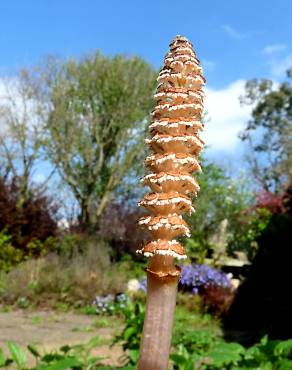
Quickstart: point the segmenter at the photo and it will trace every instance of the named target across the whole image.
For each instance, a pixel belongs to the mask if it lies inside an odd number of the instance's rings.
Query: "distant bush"
[[[291,230],[292,228],[292,186],[288,186],[282,197],[282,205],[275,207],[272,201],[274,212],[270,218],[267,225],[257,237],[258,249],[251,266],[245,279],[238,289],[234,301],[223,322],[226,332],[226,336],[230,337],[230,333],[239,331],[244,332],[250,343],[257,341],[259,337],[265,334],[274,339],[287,339],[292,337],[292,324],[291,320],[292,302],[289,294],[291,282],[292,238]],[[265,204],[267,204],[265,197]]]
[[[232,301],[233,297],[233,293],[231,283],[226,274],[208,265],[201,264],[191,264],[183,267],[179,280],[179,288],[180,290],[194,294],[200,294],[202,307],[208,311],[220,316],[222,313],[226,312]]]
[[[23,256],[21,251],[14,248],[11,243],[11,236],[7,234],[3,229],[1,232],[0,230],[0,271],[7,271],[15,264],[21,261],[21,260]]]
[[[111,204],[101,217],[99,227],[99,235],[111,245],[116,260],[120,260],[124,255],[126,253],[130,253],[134,259],[140,259],[135,252],[140,243],[145,239],[147,239],[147,233],[137,226],[137,219],[141,216],[142,212],[137,207],[131,208],[121,204]]]
[[[31,188],[29,195],[22,202],[20,194],[20,190],[17,179],[9,180],[0,176],[0,230],[6,230],[7,235],[11,236],[10,241],[12,246],[17,249],[16,254],[20,255],[18,251],[21,251],[22,255],[26,256],[30,255],[37,256],[41,255],[41,250],[35,246],[40,242],[44,242],[50,237],[56,236],[58,228],[57,223],[57,217],[58,207],[54,201],[45,195],[39,195]]]
[[[82,252],[77,250],[73,252],[69,255],[52,253],[37,259],[31,259],[21,263],[13,269],[7,274],[2,274],[0,282],[0,301],[11,304],[24,299],[30,303],[39,305],[44,304],[48,306],[54,306],[58,302],[62,302],[77,307],[87,304],[91,304],[97,295],[115,294],[125,290],[125,285],[124,276],[121,274],[117,265],[110,262],[109,246],[93,240],[89,240],[83,244],[86,244]]]

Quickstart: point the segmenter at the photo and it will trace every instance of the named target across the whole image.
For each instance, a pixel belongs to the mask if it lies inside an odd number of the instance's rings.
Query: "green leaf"
[[[109,357],[96,356],[92,356],[94,357],[89,357],[87,360],[87,365],[92,365],[90,366],[98,364],[99,362],[108,358]]]
[[[72,347],[68,345],[65,345],[61,347],[60,350],[62,352],[66,354],[68,352],[69,352]]]
[[[177,354],[171,354],[170,357],[173,362],[178,365],[183,365],[185,364],[187,360],[184,356]]]
[[[0,366],[2,367],[5,363],[5,357],[3,353],[3,351],[0,347]]]
[[[58,361],[51,364],[38,365],[37,370],[66,370],[77,367],[78,368],[82,369],[82,364],[77,358],[73,357],[68,357],[61,359]]]
[[[282,360],[279,364],[278,370],[291,370],[292,368],[292,360]]]
[[[43,355],[41,359],[43,361],[41,362],[51,363],[51,362],[59,360],[64,358],[64,356],[57,353],[47,353]]]
[[[283,341],[279,343],[275,346],[274,353],[277,356],[281,356],[286,357],[290,355],[292,351],[292,339],[284,341]]]
[[[241,356],[245,351],[244,347],[237,343],[226,343],[222,342],[215,345],[212,350],[208,353],[208,357],[211,361],[212,364],[216,366],[221,366],[231,364],[235,364],[241,360],[243,356]]]
[[[137,363],[139,356],[139,350],[129,350],[129,356],[131,360],[133,363]]]
[[[97,346],[101,344],[102,340],[103,339],[99,336],[94,336],[96,337],[91,338],[87,344],[85,345],[87,349],[91,349],[96,347]]]
[[[132,335],[136,333],[136,328],[134,327],[130,327],[128,328],[127,328],[123,334],[125,340],[128,340]]]
[[[26,361],[26,353],[16,344],[12,341],[8,341],[7,344],[9,350],[12,358],[16,363],[18,368],[22,368],[25,365]]]
[[[247,349],[244,355],[244,357],[246,360],[250,360],[258,358],[260,358],[260,356],[264,356],[264,354],[262,354],[259,348],[255,346],[254,346]]]
[[[31,354],[36,358],[40,357],[40,354],[35,346],[31,344],[30,344],[28,345],[27,346],[27,347]]]

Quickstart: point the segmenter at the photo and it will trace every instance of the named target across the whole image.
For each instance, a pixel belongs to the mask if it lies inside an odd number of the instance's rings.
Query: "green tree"
[[[7,178],[16,180],[19,187],[17,195],[17,208],[21,212],[23,205],[30,200],[33,194],[41,196],[46,191],[48,182],[51,178],[54,171],[52,168],[46,175],[40,169],[40,164],[45,161],[45,154],[43,149],[44,137],[44,128],[37,111],[38,109],[33,96],[28,72],[26,70],[22,70],[13,78],[2,79],[4,93],[1,97],[0,106],[0,176]],[[34,182],[34,176],[41,174],[37,186]]]
[[[253,106],[252,115],[244,130],[240,135],[241,139],[249,142],[251,150],[249,157],[252,172],[260,187],[268,191],[278,192],[282,190],[284,185],[292,182],[292,94],[291,73],[287,72],[287,80],[276,86],[271,80],[261,80],[255,79],[247,82],[245,94],[241,99],[242,104],[248,104]]]
[[[49,62],[41,74],[41,81],[43,85],[38,87],[37,91],[45,109],[47,138],[46,147],[49,158],[57,168],[64,182],[70,187],[80,207],[80,223],[86,227],[96,227],[98,219],[112,198],[114,193],[130,172],[138,166],[142,155],[144,134],[152,104],[152,97],[156,79],[156,72],[149,64],[137,57],[126,58],[122,56],[104,57],[100,52],[79,61],[71,60],[65,63]]]
[[[253,204],[254,196],[248,182],[244,177],[236,179],[233,179],[226,175],[224,169],[203,159],[202,167],[204,172],[197,176],[201,190],[197,198],[194,202],[196,211],[188,220],[191,230],[191,238],[186,240],[187,248],[192,258],[199,262],[203,262],[205,258],[215,254],[220,254],[231,253],[236,250],[246,249],[246,245],[240,245],[237,241],[246,231],[241,224],[241,213]]]

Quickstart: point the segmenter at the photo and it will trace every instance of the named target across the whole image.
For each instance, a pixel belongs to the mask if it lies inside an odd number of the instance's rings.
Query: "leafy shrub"
[[[274,213],[271,217],[267,225],[257,239],[259,248],[247,275],[243,283],[239,288],[235,298],[223,322],[225,328],[228,336],[233,332],[239,331],[244,332],[250,344],[256,341],[265,334],[274,339],[287,339],[292,337],[292,326],[291,317],[292,303],[289,292],[291,283],[292,237],[291,231],[292,225],[292,186],[287,188],[283,198],[284,209],[278,209],[279,213]]]
[[[246,178],[235,180],[230,178],[221,167],[209,162],[202,158],[202,164],[203,172],[198,175],[198,180],[201,190],[200,195],[195,201],[196,209],[196,213],[187,218],[191,230],[192,238],[184,240],[190,258],[197,263],[203,263],[206,257],[210,257],[218,246],[213,239],[214,235],[217,235],[223,220],[228,220],[226,231],[226,237],[227,251],[232,252],[234,244],[237,250],[241,250],[247,246],[242,247],[241,243],[237,243],[237,240],[242,238],[246,233],[246,229],[242,227],[239,217],[243,211],[251,206],[254,202],[254,194],[250,191],[249,182]]]
[[[119,260],[127,253],[131,253],[132,258],[140,260],[136,253],[137,247],[142,240],[147,238],[147,233],[137,226],[137,219],[142,215],[141,210],[137,210],[137,207],[126,207],[124,203],[122,204],[110,204],[100,218],[99,227],[99,235],[111,245],[115,254],[114,259]]]
[[[125,323],[126,324],[121,334],[115,337],[113,344],[120,343],[122,344],[123,349],[126,353],[124,357],[125,362],[129,365],[136,365],[137,361],[138,361],[140,344],[145,314],[145,310],[144,306],[140,303],[133,303],[133,302],[127,305],[127,309],[124,311]]]
[[[183,267],[179,280],[179,289],[185,292],[190,292],[195,295],[200,295],[201,299],[201,306],[211,312],[217,315],[220,315],[227,311],[233,299],[233,293],[231,283],[226,274],[207,265],[192,264]]]
[[[57,220],[58,206],[50,198],[45,195],[38,195],[38,192],[31,189],[28,196],[24,199],[22,199],[20,187],[16,178],[10,181],[0,176],[0,230],[6,230],[11,237],[11,245],[22,252],[23,256],[30,255],[39,256],[40,252],[38,248],[31,248],[31,245],[37,241],[44,242],[48,237],[56,236],[57,232]]]
[[[5,230],[1,230],[3,231],[0,231],[0,271],[7,271],[15,264],[21,261],[22,257],[22,252],[13,247],[11,243],[11,236],[7,234]]]
[[[290,370],[292,367],[292,340],[282,341],[269,341],[265,336],[261,341],[252,347],[246,348],[237,343],[230,343],[222,341],[217,341],[207,340],[207,346],[202,350],[198,350],[196,345],[197,352],[190,351],[188,347],[181,343],[177,347],[177,352],[171,355],[173,363],[173,369],[178,370],[194,369],[207,370],[260,370],[271,370],[275,369],[284,370]],[[197,343],[196,336],[192,342]]]

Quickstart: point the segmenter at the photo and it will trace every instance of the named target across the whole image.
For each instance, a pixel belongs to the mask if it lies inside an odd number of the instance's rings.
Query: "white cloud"
[[[239,40],[247,37],[247,34],[238,31],[233,27],[228,24],[224,24],[223,26],[222,24],[222,28],[228,36],[234,39],[235,39]]]
[[[241,106],[239,102],[239,96],[244,93],[245,80],[238,80],[222,89],[218,89],[206,88],[206,101],[207,119],[206,128],[203,137],[212,152],[217,151],[228,153],[230,154],[235,151],[240,143],[240,139],[238,138],[238,134],[244,127],[250,116],[251,107],[247,106]]]
[[[272,76],[275,78],[282,78],[286,76],[286,72],[287,70],[292,68],[292,54],[287,55],[287,56],[280,60],[274,60],[270,61],[271,69]]]
[[[262,52],[265,54],[269,55],[284,51],[285,50],[287,49],[287,46],[283,44],[270,44],[263,48]]]

